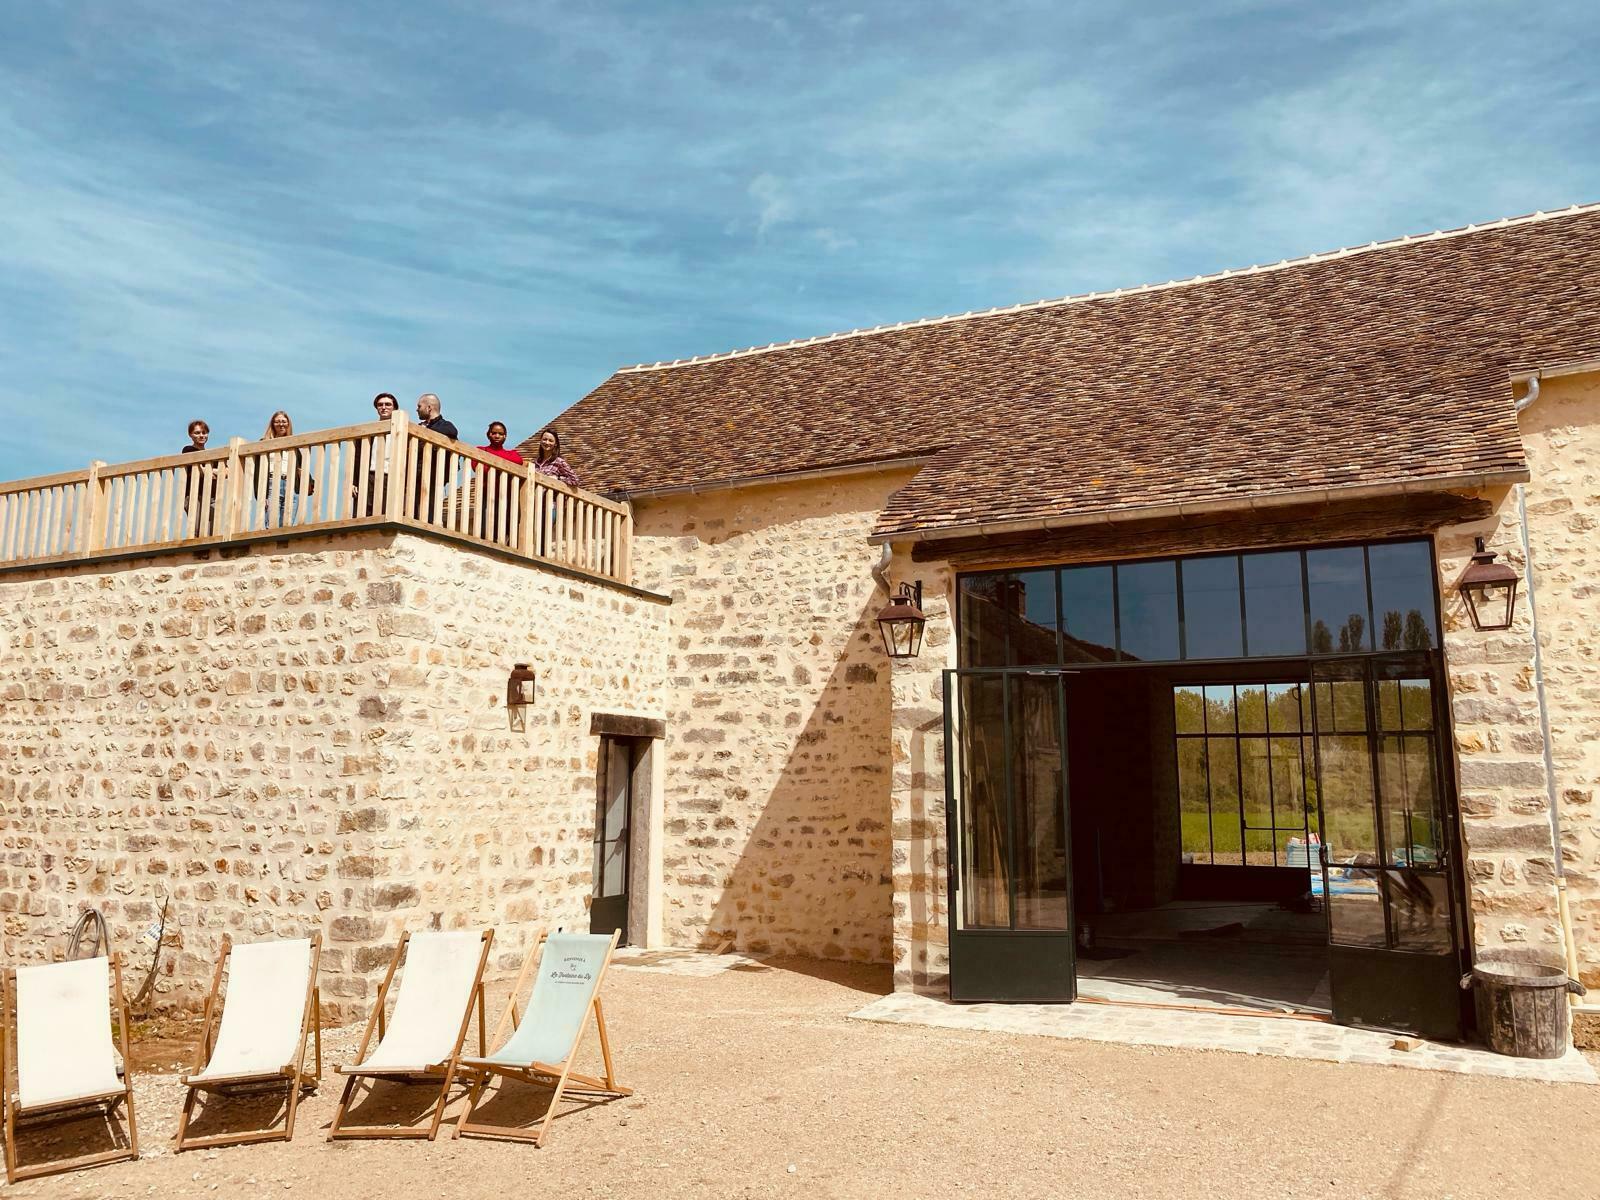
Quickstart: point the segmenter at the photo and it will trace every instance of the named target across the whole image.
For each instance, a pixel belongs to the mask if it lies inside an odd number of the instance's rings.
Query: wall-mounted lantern
[[[1471,563],[1460,579],[1458,586],[1468,609],[1474,628],[1480,631],[1502,630],[1511,627],[1519,577],[1512,567],[1495,561],[1496,552],[1487,551],[1483,539],[1478,537]]]
[[[532,705],[535,697],[536,675],[527,663],[515,663],[507,681],[506,704],[507,711],[512,711]]]
[[[921,609],[922,582],[918,581],[914,585],[902,583],[897,593],[891,595],[889,604],[880,611],[876,619],[881,631],[886,654],[891,658],[914,658],[920,653],[926,619]]]

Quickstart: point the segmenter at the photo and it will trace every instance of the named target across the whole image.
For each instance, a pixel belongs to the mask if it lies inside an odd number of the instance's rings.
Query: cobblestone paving
[[[956,1004],[930,997],[895,992],[849,1015],[860,1020],[1088,1040],[1367,1064],[1551,1082],[1594,1084],[1600,1081],[1588,1060],[1577,1049],[1556,1060],[1515,1059],[1475,1047],[1423,1041],[1410,1051],[1395,1049],[1396,1035],[1317,1022],[1213,1014],[1120,1005]]]

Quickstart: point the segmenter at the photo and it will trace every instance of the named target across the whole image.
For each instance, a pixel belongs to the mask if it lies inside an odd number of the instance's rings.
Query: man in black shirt
[[[458,430],[454,424],[442,417],[440,400],[436,394],[426,393],[418,397],[416,405],[417,418],[422,427],[453,440],[458,440]],[[433,495],[425,502],[423,498],[423,482],[419,477],[412,500],[413,511],[418,519],[433,525],[444,508],[441,496]]]
[[[420,395],[416,405],[418,421],[426,428],[454,440],[459,438],[457,427],[441,416],[441,404],[438,396],[431,393]]]

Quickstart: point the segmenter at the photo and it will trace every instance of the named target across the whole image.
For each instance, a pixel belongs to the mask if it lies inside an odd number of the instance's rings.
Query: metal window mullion
[[[1120,567],[1113,563],[1111,567],[1112,577],[1112,586],[1113,624],[1115,661],[1123,661],[1123,654],[1121,642],[1120,599]]]
[[[1186,615],[1183,581],[1183,558],[1173,558],[1179,643],[1178,648],[1178,661],[1187,659],[1187,643],[1185,623]]]
[[[1384,825],[1385,807],[1380,775],[1378,750],[1380,731],[1376,728],[1378,712],[1376,687],[1372,661],[1368,659],[1361,662],[1364,697],[1366,712],[1366,732],[1369,748],[1372,807],[1378,858],[1377,870],[1378,892],[1385,925],[1385,949],[1395,949],[1387,872],[1389,867]]]
[[[1236,794],[1240,840],[1241,867],[1248,864],[1244,795],[1241,736],[1238,728],[1239,716],[1239,684],[1232,684],[1233,704],[1235,727],[1233,740],[1236,763]]]
[[[1309,573],[1307,551],[1301,549],[1298,553],[1302,583],[1303,628],[1307,657],[1315,658],[1317,652],[1312,637],[1312,630]],[[1315,693],[1313,687],[1313,707],[1315,703]]]
[[[1273,767],[1270,711],[1264,714],[1268,729],[1266,740],[1267,754],[1267,778],[1269,793],[1269,807],[1273,866],[1277,867],[1275,783]]]
[[[1010,704],[1011,696],[1011,677],[1004,674],[1001,678],[1002,704],[1002,747],[1005,760],[1004,779],[1004,802],[1006,806],[1007,848],[1006,858],[1007,864],[1008,922],[1007,927],[1014,931],[1017,927],[1015,807],[1013,796],[1014,758],[1011,730]]]
[[[1237,567],[1237,578],[1239,602],[1239,611],[1241,627],[1241,656],[1249,658],[1247,612],[1244,579],[1244,561],[1245,555],[1241,553],[1235,556]]]

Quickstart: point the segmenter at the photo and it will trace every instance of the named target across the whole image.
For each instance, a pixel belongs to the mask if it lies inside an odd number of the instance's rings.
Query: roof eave
[[[1171,519],[1197,515],[1259,510],[1302,504],[1508,486],[1529,481],[1530,474],[1526,466],[1501,470],[1308,489],[1298,489],[1217,499],[1120,508],[1037,518],[937,526],[902,531],[874,532],[867,540],[872,544],[923,542],[1152,520]]]

